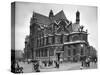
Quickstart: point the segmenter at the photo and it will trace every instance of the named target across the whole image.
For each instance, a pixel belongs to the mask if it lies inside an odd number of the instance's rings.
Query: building
[[[15,59],[18,60],[22,60],[23,58],[23,51],[21,50],[15,50]]]
[[[97,51],[93,46],[89,46],[89,50],[88,48],[89,52],[89,56],[96,57],[97,57]]]
[[[25,50],[28,51],[25,53],[29,53],[27,58],[31,58],[35,60],[47,61],[52,60],[58,60],[58,62],[61,58],[63,61],[79,61],[81,56],[87,56],[88,54],[88,45],[89,47],[88,40],[88,35],[87,30],[85,31],[83,30],[84,26],[80,25],[80,13],[78,10],[76,13],[76,21],[77,22],[73,23],[67,19],[63,11],[64,10],[62,10],[56,14],[54,15],[53,11],[51,10],[50,9],[49,16],[45,16],[41,14],[34,12],[33,13],[33,14],[30,21],[30,34],[28,38],[29,39],[28,42],[25,42],[25,48],[29,48]]]
[[[17,50],[11,49],[11,61],[22,60],[23,60],[24,56],[23,58],[23,51],[21,50]]]
[[[30,39],[28,38],[31,38],[27,35],[25,39],[25,44],[24,53],[24,57],[27,61],[27,59],[32,59],[32,54],[31,53],[32,51],[30,49]]]

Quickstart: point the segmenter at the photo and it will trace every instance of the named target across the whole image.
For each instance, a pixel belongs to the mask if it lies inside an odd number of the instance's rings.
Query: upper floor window
[[[52,37],[50,35],[48,38],[48,44],[52,44]]]
[[[79,36],[76,35],[71,37],[73,38],[70,40],[75,41],[79,40]]]
[[[60,36],[55,36],[55,43],[60,43]]]

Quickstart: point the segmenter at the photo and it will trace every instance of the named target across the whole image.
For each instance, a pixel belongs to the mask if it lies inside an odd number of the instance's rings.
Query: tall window
[[[67,42],[68,38],[67,40],[67,35],[64,35],[64,42]]]
[[[46,45],[46,37],[44,37],[44,45]]]
[[[81,55],[83,55],[83,49],[81,49]]]
[[[36,57],[39,57],[39,50],[36,50]]]
[[[60,36],[55,36],[55,43],[60,43]]]
[[[41,55],[43,58],[43,49],[41,49]]]
[[[41,38],[41,46],[43,46],[43,38]]]
[[[38,46],[38,42],[39,42],[37,37],[37,48]]]
[[[73,49],[73,55],[76,55],[76,49]]]
[[[46,37],[46,45],[48,45],[48,37]]]
[[[43,36],[42,42],[42,46],[44,46],[44,42],[45,38]]]
[[[75,35],[76,36],[72,36],[72,41],[76,41],[79,40],[79,36]]]
[[[40,47],[40,37],[38,40],[38,47]]]
[[[52,44],[52,37],[50,35],[48,38],[48,44]]]
[[[63,43],[63,33],[60,37],[60,43]]]
[[[44,49],[44,57],[48,56],[47,55],[47,49]]]
[[[69,48],[68,50],[68,56],[72,55],[71,54],[71,52]]]
[[[49,55],[52,56],[54,55],[54,51],[53,48],[50,48],[49,51]]]
[[[55,41],[55,36],[52,36],[52,42],[54,45]]]

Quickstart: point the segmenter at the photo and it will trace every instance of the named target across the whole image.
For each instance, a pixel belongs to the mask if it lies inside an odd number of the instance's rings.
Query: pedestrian
[[[80,69],[83,69],[84,63],[84,57],[81,57],[80,60],[81,60],[81,64]]]
[[[88,56],[86,59],[86,67],[90,67],[90,58]]]
[[[63,61],[63,59],[60,59],[61,64]]]
[[[34,71],[34,70],[35,66],[34,68],[35,64],[33,62],[32,64],[32,71]]]
[[[90,66],[90,58],[88,56],[88,64],[87,62],[89,68]]]
[[[56,68],[59,68],[59,61],[57,61],[56,64]]]
[[[57,61],[55,61],[55,68],[57,68]]]
[[[94,63],[97,63],[97,57],[94,57]]]
[[[39,67],[39,63],[37,61],[36,68],[36,72],[40,72]]]
[[[59,69],[59,62],[57,64]]]

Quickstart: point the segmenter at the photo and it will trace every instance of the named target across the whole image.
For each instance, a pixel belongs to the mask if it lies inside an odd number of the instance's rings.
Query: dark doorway
[[[60,53],[56,53],[58,61],[60,61]]]

